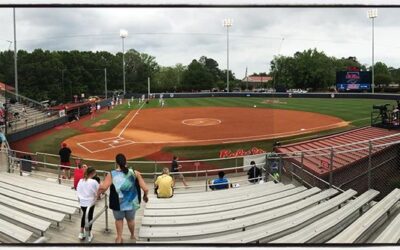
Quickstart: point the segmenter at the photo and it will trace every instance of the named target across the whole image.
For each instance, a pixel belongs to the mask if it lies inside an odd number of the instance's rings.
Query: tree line
[[[30,98],[41,101],[46,100],[55,100],[60,103],[72,100],[73,96],[83,93],[87,96],[94,95],[102,96],[105,92],[105,73],[107,77],[107,90],[119,90],[123,89],[122,76],[122,53],[113,54],[103,51],[96,52],[84,51],[52,51],[37,49],[31,52],[18,50],[18,73],[19,93]],[[216,88],[223,89],[226,84],[226,70],[221,70],[218,64],[214,59],[203,56],[199,60],[195,59],[188,65],[177,64],[173,66],[165,67],[159,65],[154,56],[131,49],[125,53],[126,91],[130,93],[147,93],[148,76],[151,80],[151,92],[199,91],[199,90]],[[0,55],[0,81],[14,86],[14,51],[2,51]],[[230,81],[237,81],[234,75],[230,70]]]
[[[122,53],[113,54],[105,51],[52,51],[37,49],[31,52],[18,50],[18,71],[19,93],[26,96],[39,101],[48,100],[55,100],[60,103],[72,100],[73,95],[104,95],[104,68],[107,68],[107,82],[108,90],[119,90],[123,89],[122,78]],[[178,64],[166,67],[159,65],[154,56],[131,49],[125,53],[126,71],[126,89],[128,93],[147,93],[147,86],[148,76],[151,80],[151,92],[172,92],[209,90],[213,88],[224,90],[226,86],[226,70],[220,69],[219,65],[216,60],[203,56],[198,59],[193,59],[189,65]],[[271,62],[271,68],[255,75],[272,76],[273,80],[267,83],[263,87],[275,87],[310,89],[315,91],[326,90],[335,84],[336,71],[345,70],[350,66],[355,66],[363,70],[371,70],[359,62],[355,57],[341,58],[330,57],[315,49],[310,49],[301,52],[297,52],[292,56],[275,56]],[[390,67],[378,61],[375,65],[375,83],[381,88],[387,87],[391,83],[400,83],[400,70]],[[13,51],[2,51],[0,55],[0,81],[14,86],[14,56]],[[248,85],[238,79],[229,70],[230,88],[240,87],[243,89]]]
[[[324,52],[320,52],[315,49],[309,49],[302,52],[297,52],[292,56],[275,56],[271,63],[270,74],[274,79],[271,84],[275,87],[281,87],[289,89],[309,89],[313,91],[323,91],[333,87],[336,81],[336,71],[346,71],[348,67],[357,67],[362,71],[371,70],[371,67],[361,64],[355,57],[341,58],[329,57]],[[376,87],[381,90],[385,89],[390,90],[388,88],[391,83],[400,83],[400,68],[396,69],[392,67],[388,67],[385,63],[377,62],[374,66],[374,78]],[[398,91],[398,88],[394,88],[394,91]]]

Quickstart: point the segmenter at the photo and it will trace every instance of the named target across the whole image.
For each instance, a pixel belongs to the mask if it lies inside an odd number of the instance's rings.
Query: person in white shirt
[[[92,226],[90,226],[89,231],[89,235],[85,235],[84,231],[85,223],[85,216],[88,211],[88,219],[90,222],[93,218],[95,203],[97,199],[97,195],[99,184],[96,180],[92,179],[96,174],[96,170],[92,167],[86,169],[84,174],[84,178],[80,180],[77,186],[77,193],[79,201],[82,211],[81,225],[81,229],[78,238],[82,240],[86,237],[88,237],[88,241],[91,242],[93,238],[93,234],[91,232]]]

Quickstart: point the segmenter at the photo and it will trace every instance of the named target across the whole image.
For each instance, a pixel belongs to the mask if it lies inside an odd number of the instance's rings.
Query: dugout
[[[94,101],[85,101],[87,102],[75,103],[69,103],[52,107],[49,109],[58,111],[65,110],[65,112],[69,122],[73,120],[79,119],[82,116],[89,114],[91,109],[91,106],[96,104],[96,102]]]

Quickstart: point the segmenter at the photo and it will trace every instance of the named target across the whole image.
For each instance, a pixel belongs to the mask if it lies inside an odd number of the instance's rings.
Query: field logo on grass
[[[260,154],[265,153],[267,152],[263,150],[255,147],[254,147],[249,150],[246,151],[242,149],[239,149],[234,152],[230,150],[226,150],[226,149],[220,151],[220,158],[238,157],[243,156]]]

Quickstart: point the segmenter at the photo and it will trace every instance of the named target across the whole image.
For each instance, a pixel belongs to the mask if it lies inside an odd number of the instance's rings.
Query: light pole
[[[13,17],[14,35],[14,71],[15,83],[15,87],[16,99],[19,100],[18,89],[18,81],[17,64],[17,50],[16,33],[16,21],[15,8],[13,8]]]
[[[68,70],[66,69],[62,69],[61,72],[62,70],[61,74],[62,72],[62,85],[63,99],[64,104],[65,102],[65,93],[64,89],[65,91],[64,86],[64,71]]]
[[[125,52],[124,47],[124,40],[128,35],[128,31],[121,29],[120,32],[120,36],[122,39],[122,49],[123,65],[123,92],[125,96],[126,93],[125,76],[125,60],[124,56]]]
[[[104,74],[105,88],[105,98],[106,100],[108,96],[107,95],[107,68],[104,68]]]
[[[372,9],[367,11],[368,19],[369,17],[372,21],[372,83],[371,85],[372,89],[372,93],[374,93],[375,84],[374,83],[374,20],[378,15],[378,10],[376,9]]]
[[[227,28],[227,92],[229,92],[229,26],[230,28],[233,24],[233,19],[227,18],[223,20],[223,26]]]

